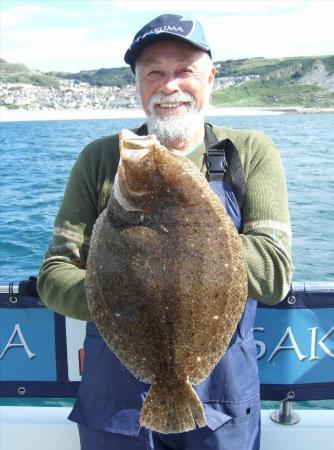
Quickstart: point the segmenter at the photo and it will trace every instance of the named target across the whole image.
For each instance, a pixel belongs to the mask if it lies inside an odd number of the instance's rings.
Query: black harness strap
[[[224,180],[227,174],[229,175],[231,180],[230,183],[238,203],[241,213],[243,208],[246,192],[246,185],[243,167],[237,150],[232,141],[229,139],[218,141],[218,140],[210,124],[205,123],[205,141],[207,152],[206,158],[207,172],[207,178],[209,181],[216,180]]]
[[[245,200],[246,192],[246,183],[245,179],[244,170],[237,150],[233,143],[230,139],[226,139],[225,144],[225,152],[227,164],[231,178],[231,185],[239,206],[242,213]]]
[[[144,122],[144,124],[140,126],[141,127],[137,130],[136,134],[140,136],[144,136],[148,135],[147,125]]]
[[[235,195],[241,212],[243,208],[246,191],[246,186],[243,167],[237,150],[232,141],[229,139],[218,141],[217,137],[214,132],[211,125],[205,122],[205,135],[204,140],[206,148],[206,155],[205,160],[207,168],[207,177],[208,181],[219,180],[224,180],[227,174],[228,174],[231,180],[230,184]],[[147,126],[144,123],[137,131],[138,135],[143,136],[148,134]]]
[[[225,142],[221,141],[219,142],[212,128],[209,124],[205,123],[205,133],[204,140],[206,148],[206,152],[205,161],[207,169],[207,177],[208,181],[223,180],[227,169],[225,154]]]

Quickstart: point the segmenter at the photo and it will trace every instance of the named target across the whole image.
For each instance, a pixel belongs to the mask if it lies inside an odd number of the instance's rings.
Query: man
[[[207,172],[206,158],[209,142],[232,142],[237,150],[245,182],[246,190],[243,200],[238,203],[231,186],[237,188],[232,171],[234,164],[228,165],[225,179],[210,183],[221,199],[239,231],[247,266],[249,295],[243,316],[227,351],[208,378],[195,387],[205,411],[207,426],[185,433],[164,435],[139,427],[139,416],[142,403],[149,386],[136,380],[106,346],[93,322],[87,307],[84,285],[85,281],[85,265],[92,228],[98,215],[106,206],[119,160],[118,135],[104,138],[92,143],[82,152],[71,173],[63,201],[56,219],[54,237],[43,262],[38,281],[38,290],[41,297],[49,307],[62,314],[88,321],[86,338],[84,371],[79,394],[70,419],[78,423],[82,450],[112,449],[121,450],[147,449],[236,450],[254,450],[259,448],[260,431],[259,427],[260,409],[255,344],[252,331],[257,300],[267,303],[276,303],[284,297],[289,288],[291,272],[290,251],[290,226],[285,179],[279,155],[271,141],[261,133],[226,129],[204,124],[204,113],[213,86],[215,72],[209,47],[200,24],[193,20],[174,15],[162,15],[146,25],[137,33],[124,58],[135,74],[138,91],[148,122],[139,129],[138,133],[154,133],[166,147],[180,150],[196,164],[201,171]]]

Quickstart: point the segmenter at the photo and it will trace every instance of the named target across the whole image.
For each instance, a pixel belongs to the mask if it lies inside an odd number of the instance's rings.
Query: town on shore
[[[239,109],[264,110],[290,112],[334,112],[334,55],[324,56],[274,58],[247,58],[236,60],[217,61],[214,63],[217,70],[214,88],[211,98],[211,109],[225,109],[230,108]],[[53,72],[45,73],[28,67],[19,63],[10,63],[0,58],[0,111],[2,121],[4,116],[25,115],[29,113],[35,115],[58,115],[72,112],[79,115],[90,110],[91,116],[104,114],[108,112],[134,114],[142,109],[136,91],[135,78],[129,67],[92,69],[76,73],[62,72]]]
[[[37,110],[73,110],[88,109],[99,110],[122,109],[136,109],[140,108],[140,103],[136,94],[136,89],[135,84],[128,84],[122,87],[114,86],[100,86],[92,85],[86,82],[70,79],[64,79],[58,78],[58,87],[52,86],[39,86],[23,83],[13,83],[4,81],[0,82],[0,107],[9,109],[26,110],[32,111]],[[226,89],[232,86],[244,83],[252,79],[258,79],[259,75],[249,75],[245,76],[225,77],[216,78],[214,90],[221,90]]]
[[[108,86],[99,86],[75,79],[69,79],[57,78],[57,85],[35,85],[27,83],[0,81],[0,115],[1,121],[41,120],[53,120],[125,118],[144,117],[134,83],[121,86],[112,85]],[[316,105],[312,107],[294,106],[276,106],[218,106],[209,105],[206,112],[206,116],[232,115],[253,115],[295,113],[334,113],[334,107],[321,107]],[[216,78],[214,88],[214,93],[226,92],[230,88],[246,85],[250,81],[257,81],[260,77],[256,75],[225,76]]]

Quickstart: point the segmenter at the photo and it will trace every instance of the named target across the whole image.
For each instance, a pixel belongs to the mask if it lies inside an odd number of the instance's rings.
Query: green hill
[[[41,86],[52,86],[56,87],[58,85],[58,81],[53,77],[47,75],[42,72],[29,68],[22,64],[15,64],[9,63],[3,59],[0,59],[0,81],[4,82],[17,83],[24,83],[36,85]]]
[[[133,84],[135,82],[135,78],[130,68],[126,67],[122,67],[120,68],[102,68],[97,70],[81,71],[77,73],[59,72],[50,72],[49,75],[55,77],[67,79],[73,79],[84,82],[87,82],[92,85],[103,86],[114,86],[123,87],[129,84]]]
[[[217,61],[215,64],[217,68],[217,77],[228,77],[250,75],[256,75],[266,79],[284,79],[291,82],[299,80],[304,76],[315,70],[319,65],[323,67],[327,75],[333,75],[334,71],[334,56],[325,56],[323,57],[303,57],[272,59],[266,58],[251,58],[235,60]],[[81,71],[77,73],[59,72],[52,72],[48,74],[55,77],[69,79],[74,79],[87,82],[94,85],[115,85],[121,87],[127,84],[134,83],[134,76],[129,67],[123,67],[119,68],[104,68],[96,70],[85,71]]]
[[[217,76],[231,76],[255,74],[262,76],[274,77],[279,78],[284,77],[297,79],[311,71],[320,64],[323,64],[329,76],[334,73],[334,55],[330,56],[300,57],[278,58],[271,59],[267,58],[250,58],[234,60],[219,61],[215,63],[218,67]]]
[[[312,84],[294,84],[281,80],[260,80],[258,81],[252,81],[224,90],[214,91],[212,100],[213,106],[241,106],[245,107],[250,106],[300,106],[308,108],[334,108],[334,93],[318,85]]]
[[[255,58],[236,60],[220,61],[216,63],[217,69],[217,77],[227,77],[258,76],[258,78],[234,85],[226,89],[214,90],[212,101],[215,106],[289,106],[293,105],[307,107],[334,107],[334,56],[326,56],[322,57],[307,57],[272,59]]]

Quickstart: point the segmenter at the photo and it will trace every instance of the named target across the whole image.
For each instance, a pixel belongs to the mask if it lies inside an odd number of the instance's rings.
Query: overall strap
[[[230,184],[237,200],[241,212],[242,211],[244,203],[246,191],[246,185],[243,167],[237,150],[233,143],[230,139],[218,140],[210,124],[205,123],[205,142],[207,154],[206,155],[207,177],[208,181],[220,180],[224,181],[226,174],[229,174],[231,180]]]
[[[139,127],[136,133],[136,134],[140,136],[144,136],[148,135],[148,131],[146,123],[145,123]]]

